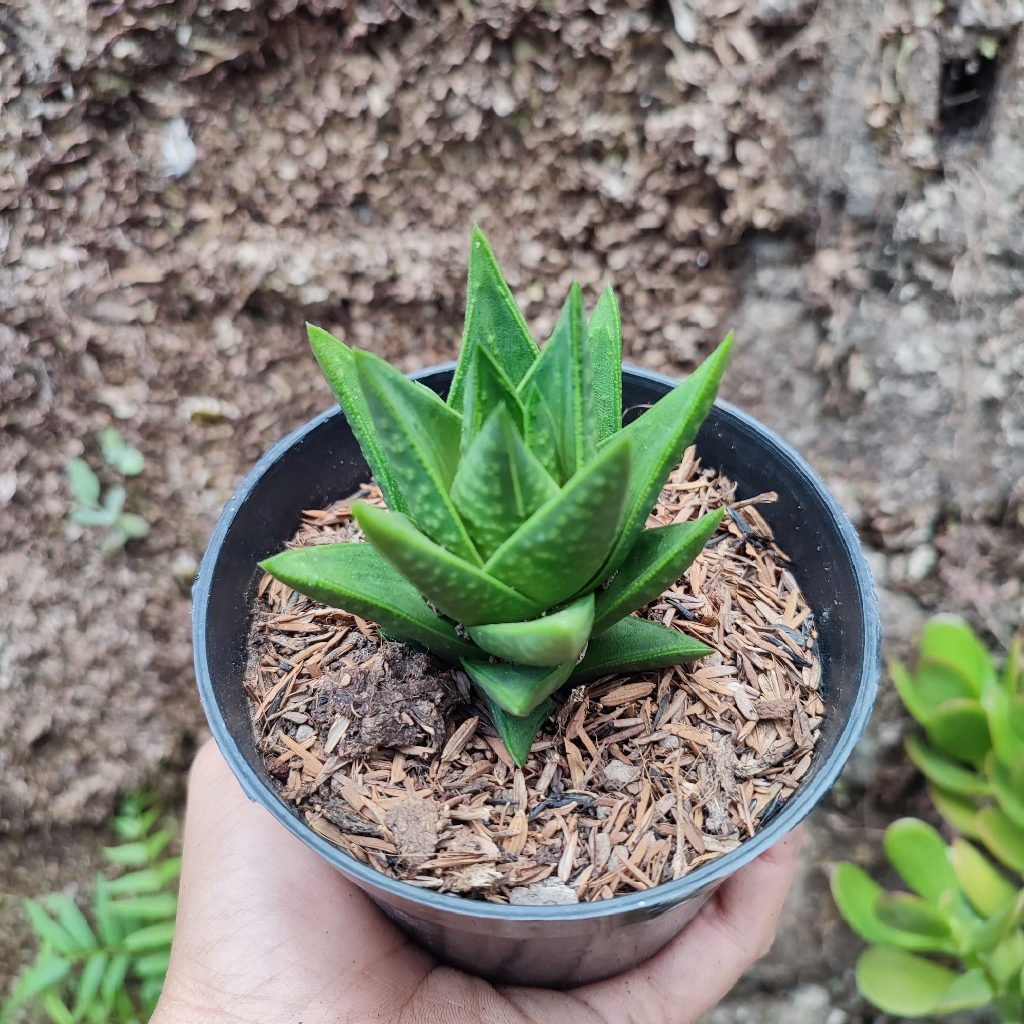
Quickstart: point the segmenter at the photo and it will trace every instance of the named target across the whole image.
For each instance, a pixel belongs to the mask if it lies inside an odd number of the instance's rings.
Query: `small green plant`
[[[126,492],[122,485],[111,486],[100,501],[100,481],[87,462],[79,457],[68,461],[66,472],[76,503],[72,516],[73,520],[83,526],[106,527],[107,531],[101,546],[102,553],[109,554],[121,549],[130,539],[145,537],[149,531],[149,524],[141,516],[124,511]],[[138,450],[125,442],[119,431],[109,426],[98,437],[104,460],[126,477],[139,475],[144,467],[144,458]]]
[[[914,675],[895,661],[890,670],[904,705],[925,730],[906,739],[907,754],[927,778],[931,801],[957,836],[950,845],[928,824],[908,817],[887,828],[883,845],[889,862],[914,893],[886,892],[854,863],[839,863],[832,873],[832,890],[839,909],[853,929],[872,945],[859,958],[855,977],[862,995],[885,1012],[904,1017],[923,1017],[992,1004],[1003,1022],[1020,1022],[1024,1013],[1024,906],[1024,699],[1022,685],[1020,637],[1014,642],[1001,675],[997,675],[990,656],[969,626],[955,616],[934,616],[926,626]]]
[[[180,859],[161,856],[173,833],[169,827],[153,831],[163,812],[152,794],[132,794],[124,800],[120,815],[113,819],[113,827],[125,843],[104,849],[105,857],[115,865],[135,869],[112,880],[98,873],[94,885],[92,925],[69,895],[59,893],[25,901],[25,912],[41,943],[35,961],[21,971],[4,1006],[0,1010],[0,1024],[12,1021],[18,1008],[28,1005],[42,1010],[53,1024],[113,1022],[127,1024],[148,1020],[158,1000],[167,968],[177,905],[176,882],[181,866]]]
[[[483,235],[474,227],[470,251],[467,308],[462,349],[447,401],[366,351],[352,350],[320,328],[307,326],[314,353],[347,417],[391,511],[358,500],[352,511],[368,541],[288,550],[260,563],[273,576],[312,598],[374,620],[390,635],[420,644],[463,667],[483,694],[512,758],[524,765],[539,725],[554,709],[548,697],[571,677],[580,682],[603,675],[669,666],[708,655],[710,648],[680,632],[632,615],[678,579],[722,521],[722,508],[693,521],[645,530],[646,520],[664,484],[711,408],[730,351],[731,336],[682,384],[627,426],[622,425],[621,330],[617,300],[609,287],[587,322],[579,284],[573,285],[551,337],[542,352],[535,343]]]

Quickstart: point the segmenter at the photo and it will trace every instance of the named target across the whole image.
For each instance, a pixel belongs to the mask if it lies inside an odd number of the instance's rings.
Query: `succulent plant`
[[[368,541],[285,550],[260,565],[293,589],[376,622],[387,635],[422,645],[442,658],[459,663],[482,692],[504,742],[517,763],[524,764],[537,729],[553,707],[548,697],[566,682],[673,665],[711,654],[709,647],[680,632],[632,615],[679,578],[715,531],[722,509],[691,522],[644,528],[660,491],[710,409],[729,355],[731,336],[685,381],[627,426],[622,425],[621,331],[617,300],[609,287],[587,321],[579,285],[573,284],[551,338],[540,352],[481,232],[474,227],[469,260],[467,311],[462,347],[447,401],[369,352],[351,349],[322,329],[308,325],[310,343],[384,496],[389,511],[358,500],[352,512]]]
[[[928,824],[908,817],[888,827],[883,844],[889,861],[914,894],[886,892],[854,863],[840,863],[833,871],[832,886],[837,905],[852,928],[872,945],[859,958],[856,975],[861,994],[884,1011],[902,1017],[930,1016],[993,1003],[1002,1020],[1020,1022],[1024,1013],[1024,888],[1024,705],[1020,638],[1014,642],[1001,675],[997,675],[989,654],[968,625],[954,616],[938,615],[926,624],[915,674],[894,661],[890,670],[904,705],[925,730],[925,738],[913,734],[906,739],[907,754],[927,778],[932,803],[957,836],[950,845]],[[962,971],[918,954],[925,952],[960,959]]]

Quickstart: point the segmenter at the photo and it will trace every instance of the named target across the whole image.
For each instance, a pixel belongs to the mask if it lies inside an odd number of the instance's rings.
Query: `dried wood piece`
[[[471,717],[462,723],[447,741],[441,755],[441,762],[450,762],[458,756],[475,733],[480,720],[476,717]]]

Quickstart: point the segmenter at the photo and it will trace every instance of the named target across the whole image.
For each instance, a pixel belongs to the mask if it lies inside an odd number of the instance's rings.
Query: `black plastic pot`
[[[625,971],[654,954],[687,924],[722,880],[771,846],[807,815],[835,782],[870,717],[880,671],[880,625],[873,582],[852,526],[809,465],[782,440],[733,406],[718,402],[697,438],[697,450],[705,465],[720,467],[735,481],[740,499],[774,489],[779,502],[761,508],[781,546],[793,558],[793,571],[816,616],[826,710],[813,761],[801,787],[750,841],[677,881],[606,901],[554,907],[510,907],[434,893],[395,881],[362,864],[316,834],[276,795],[256,746],[243,682],[253,601],[260,576],[257,561],[278,551],[299,527],[302,509],[319,508],[351,493],[369,472],[343,415],[336,406],[278,443],[260,460],[222,512],[193,590],[195,664],[202,700],[216,741],[247,795],[367,893],[383,911],[439,959],[495,981],[555,987],[574,986]],[[673,388],[673,379],[637,369],[624,369],[624,407],[635,415]],[[450,383],[454,363],[419,373],[416,378],[443,395]]]

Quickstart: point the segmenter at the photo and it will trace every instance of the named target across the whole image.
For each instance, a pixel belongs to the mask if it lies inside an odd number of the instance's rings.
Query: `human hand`
[[[589,1024],[628,1021],[638,1024],[691,1024],[726,993],[749,965],[768,951],[797,862],[802,837],[796,831],[726,880],[686,929],[651,960],[621,976],[566,992],[494,985],[438,963],[395,927],[357,887],[245,797],[212,740],[201,749],[191,772],[177,928],[164,992],[152,1020],[153,1024],[215,1024],[220,1021],[289,1024],[354,1024],[376,1020],[388,1024]]]

